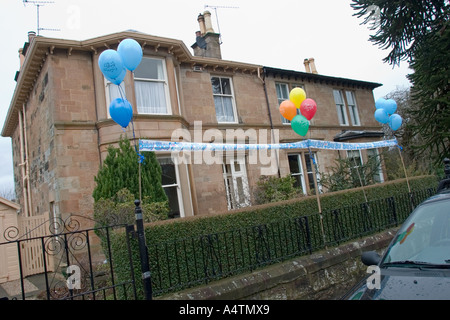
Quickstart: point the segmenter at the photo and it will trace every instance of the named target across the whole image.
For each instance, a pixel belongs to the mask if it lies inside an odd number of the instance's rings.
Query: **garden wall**
[[[215,299],[226,300],[252,299],[273,300],[308,300],[339,299],[364,277],[367,267],[360,262],[361,252],[375,250],[381,253],[388,245],[395,234],[397,227],[384,232],[344,244],[340,246],[269,266],[263,269],[213,282],[209,284],[158,297],[155,299],[162,300],[211,300]]]

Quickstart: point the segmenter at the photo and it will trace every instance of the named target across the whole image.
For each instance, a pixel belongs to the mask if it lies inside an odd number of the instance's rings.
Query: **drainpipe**
[[[29,215],[32,216],[32,206],[31,187],[30,182],[29,161],[28,146],[27,137],[26,118],[25,103],[23,106],[23,113],[24,133],[24,139],[26,163],[26,167],[27,187],[27,196],[29,211]]]
[[[266,81],[265,82],[266,76],[266,70],[263,66],[263,78],[261,78],[260,70],[258,67],[258,78],[262,81],[265,95],[266,103],[268,111],[268,115],[269,117],[271,130],[272,140],[273,141],[275,140],[273,123],[271,113],[269,101],[267,90]],[[274,151],[276,156],[275,156],[277,164],[277,167],[278,177],[281,178],[278,155],[277,151],[273,150],[271,151]]]
[[[25,104],[24,102],[22,113],[20,110],[18,111],[19,117],[19,121],[20,137],[21,141],[20,146],[21,160],[22,162],[20,164],[23,184],[24,208],[24,212],[26,217],[32,216],[31,211],[31,192],[29,174],[29,164],[27,142],[26,119]]]
[[[25,167],[25,163],[24,158],[25,160],[24,151],[24,147],[23,126],[23,122],[22,113],[19,109],[18,113],[19,119],[19,125],[20,147],[20,160],[19,167],[21,168],[21,172],[23,193],[23,199],[24,203],[23,208],[23,213],[25,217],[28,217],[28,207],[27,203],[25,182],[26,178]]]

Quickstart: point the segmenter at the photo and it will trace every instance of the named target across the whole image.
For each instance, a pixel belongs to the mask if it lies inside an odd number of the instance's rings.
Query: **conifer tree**
[[[414,72],[407,76],[412,83],[411,94],[412,105],[407,112],[406,131],[419,138],[413,148],[417,156],[430,156],[436,165],[441,166],[443,158],[450,156],[450,118],[449,114],[450,102],[450,21],[450,2],[446,0],[352,0],[351,6],[357,11],[354,15],[360,18],[365,17],[363,24],[367,24],[375,19],[376,23],[371,29],[376,33],[370,36],[370,41],[384,49],[390,49],[389,55],[383,59],[394,66],[400,64],[401,61],[407,61]]]
[[[127,188],[137,199],[139,196],[139,157],[135,149],[127,138],[122,138],[119,142],[119,149],[109,145],[107,156],[97,175],[94,179],[97,184],[93,192],[93,197],[96,203],[100,199],[110,199],[116,196],[118,191]],[[141,186],[142,198],[149,202],[162,202],[167,201],[167,197],[162,187],[161,180],[161,168],[155,156],[154,152],[145,152],[142,154],[141,173]]]

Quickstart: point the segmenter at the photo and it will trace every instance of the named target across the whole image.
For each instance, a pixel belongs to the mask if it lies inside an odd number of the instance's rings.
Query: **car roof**
[[[426,204],[432,202],[444,200],[450,200],[450,190],[444,190],[439,193],[428,198],[420,204]]]

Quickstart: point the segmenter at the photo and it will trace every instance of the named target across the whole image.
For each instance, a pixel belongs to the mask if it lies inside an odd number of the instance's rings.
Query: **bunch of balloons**
[[[374,114],[375,119],[379,122],[383,124],[388,123],[389,127],[394,131],[398,130],[402,124],[402,117],[394,112],[397,110],[397,104],[394,99],[389,99],[379,98],[375,103],[376,110]]]
[[[309,122],[314,116],[317,110],[316,102],[312,99],[306,97],[305,91],[301,88],[298,87],[291,90],[289,96],[289,100],[284,100],[280,105],[279,110],[282,116],[286,119],[291,121],[291,126],[294,131],[298,134],[305,137],[309,128]],[[297,109],[300,109],[301,114],[297,114]]]
[[[122,40],[118,46],[117,51],[112,49],[107,49],[100,54],[98,62],[100,69],[107,80],[119,86],[125,77],[127,70],[133,71],[137,68],[141,61],[143,56],[143,52],[141,47],[138,42],[133,39],[128,38],[123,40]],[[128,102],[126,98],[117,98],[112,101],[109,107],[110,115],[113,120],[124,128],[126,128],[131,120],[133,115],[131,104]]]

